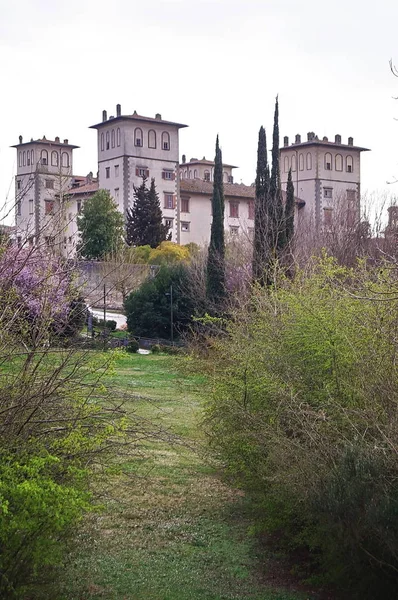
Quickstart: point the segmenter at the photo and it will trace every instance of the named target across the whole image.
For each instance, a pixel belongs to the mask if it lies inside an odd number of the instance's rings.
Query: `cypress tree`
[[[294,188],[291,169],[289,169],[287,184],[286,193],[285,216],[285,221],[286,243],[289,244],[293,238],[294,232],[294,211],[295,207]]]
[[[271,221],[270,226],[272,230],[272,248],[275,259],[278,251],[282,249],[286,244],[286,239],[283,215],[283,209],[282,194],[280,176],[280,161],[279,138],[279,108],[278,97],[276,97],[274,117],[272,156],[272,166],[270,184],[270,207],[271,211],[270,218]]]
[[[127,210],[126,219],[126,240],[127,244],[137,246],[148,245],[155,249],[163,241],[171,238],[168,235],[168,227],[163,224],[159,198],[156,189],[154,177],[148,190],[146,183],[146,177],[143,177],[141,185],[138,187],[134,186],[134,203],[132,207]]]
[[[257,159],[255,206],[253,253],[253,279],[263,284],[268,261],[269,249],[269,206],[268,208],[270,185],[270,176],[267,155],[266,132],[262,125],[259,131]]]
[[[212,213],[213,217],[212,221],[210,242],[208,251],[206,287],[207,297],[216,307],[220,308],[225,296],[225,252],[224,229],[224,202],[223,179],[222,154],[219,145],[219,139],[217,134],[214,172],[214,176],[212,202]]]

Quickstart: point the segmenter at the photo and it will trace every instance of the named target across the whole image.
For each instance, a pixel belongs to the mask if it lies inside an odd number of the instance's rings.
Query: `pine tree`
[[[270,184],[270,226],[272,230],[272,249],[275,259],[277,255],[277,251],[282,249],[286,244],[286,239],[283,215],[283,209],[282,194],[280,176],[280,161],[279,138],[279,108],[278,97],[276,97],[274,117],[272,156],[272,166]]]
[[[155,249],[162,242],[172,237],[168,233],[168,227],[162,223],[162,210],[161,212],[159,197],[157,193],[154,179],[152,178],[149,190],[146,184],[146,177],[143,177],[142,184],[138,187],[134,186],[134,203],[132,207],[127,210],[126,219],[126,241],[128,245],[139,246],[148,245]]]
[[[284,222],[285,220],[286,243],[289,244],[293,238],[294,232],[294,212],[295,208],[294,185],[292,179],[292,173],[290,168],[289,170],[287,183],[286,194],[285,215]]]
[[[219,139],[217,135],[216,146],[212,203],[212,220],[210,241],[208,253],[206,289],[208,298],[217,308],[221,308],[225,295],[225,252],[224,229],[224,202],[223,179],[222,154],[219,145]]]
[[[253,253],[253,276],[254,280],[264,283],[264,277],[268,262],[269,246],[269,214],[268,216],[269,208],[268,206],[269,198],[270,176],[267,155],[266,134],[264,127],[262,125],[259,131],[256,180],[255,211]]]

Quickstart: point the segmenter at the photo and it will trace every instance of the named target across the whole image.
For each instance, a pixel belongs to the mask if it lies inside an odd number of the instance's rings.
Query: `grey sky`
[[[55,0],[0,0],[0,66],[2,75],[0,157],[0,194],[5,199],[11,183],[9,202],[13,199],[13,177],[16,165],[15,150],[9,148],[22,133],[24,139],[60,136],[82,147],[75,152],[74,172],[81,175],[96,169],[96,132],[87,128],[100,120],[102,108],[114,115],[116,103],[122,103],[122,114],[137,112],[151,117],[160,112],[163,118],[188,124],[190,128],[180,131],[180,151],[188,156],[213,158],[215,137],[219,132],[224,161],[241,166],[234,178],[249,184],[254,180],[258,128],[264,123],[270,138],[275,94],[280,97],[280,133],[292,139],[297,132],[303,135],[310,131],[333,138],[339,132],[345,140],[352,135],[356,144],[371,148],[372,152],[362,156],[362,190],[398,192],[398,184],[388,188],[386,181],[398,175],[398,121],[398,102],[391,97],[398,94],[398,80],[390,74],[388,62],[391,57],[398,63],[398,2],[391,0],[370,1],[268,0],[195,0],[112,0],[70,0],[62,2]]]

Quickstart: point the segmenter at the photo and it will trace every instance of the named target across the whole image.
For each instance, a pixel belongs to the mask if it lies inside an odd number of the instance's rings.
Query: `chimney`
[[[64,139],[64,144],[68,144],[68,139]]]
[[[43,134],[42,140],[46,140],[46,136],[44,135]]]
[[[122,105],[118,104],[116,106],[116,116],[119,117],[121,116],[121,106]]]
[[[23,143],[23,139],[22,135],[19,135],[19,144],[22,144]]]
[[[86,177],[86,182],[90,184],[91,182],[92,184],[93,175],[94,174],[90,171]]]
[[[337,134],[335,136],[335,143],[337,144],[341,144],[341,135]]]
[[[107,121],[107,111],[105,110],[103,110],[102,115],[102,120],[103,122]]]
[[[60,143],[60,139],[57,135],[55,138],[55,142],[58,143]]]
[[[328,137],[326,136],[323,137],[323,142],[328,142]]]
[[[301,136],[300,134],[296,134],[295,138],[295,142],[296,144],[300,144],[301,142]]]
[[[348,145],[353,146],[353,137],[349,137],[348,140]]]
[[[307,141],[313,141],[315,138],[315,133],[313,132],[308,132],[307,135]]]
[[[186,156],[184,153],[182,156],[182,163],[186,163]]]
[[[162,118],[160,113],[156,113],[155,118],[155,119],[159,120],[163,119]]]
[[[289,145],[289,140],[288,136],[285,136],[284,139],[284,147],[288,147]]]

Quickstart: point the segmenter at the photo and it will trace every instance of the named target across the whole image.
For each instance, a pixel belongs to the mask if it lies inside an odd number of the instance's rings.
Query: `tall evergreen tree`
[[[264,278],[268,260],[269,248],[269,209],[268,204],[269,200],[270,176],[267,155],[266,132],[262,125],[259,132],[257,159],[256,184],[254,229],[253,254],[253,274],[254,280],[264,283]]]
[[[286,238],[284,225],[283,210],[282,194],[280,176],[280,160],[279,137],[279,108],[278,97],[276,97],[274,116],[273,136],[272,157],[272,166],[270,184],[270,215],[273,241],[272,248],[274,255],[276,259],[277,251],[282,249],[286,244]]]
[[[225,295],[225,251],[224,228],[224,202],[223,179],[222,154],[219,145],[219,139],[217,135],[216,146],[212,203],[212,213],[213,217],[212,221],[210,242],[208,251],[207,270],[206,289],[208,299],[217,307],[221,308]]]
[[[286,193],[285,215],[284,222],[285,220],[285,225],[286,243],[289,244],[293,238],[294,232],[294,212],[295,208],[294,187],[291,169],[289,169],[287,184]]]
[[[132,207],[127,210],[126,219],[126,241],[128,245],[139,246],[148,245],[155,249],[162,242],[171,238],[168,234],[168,227],[163,224],[159,198],[156,188],[154,178],[152,178],[149,190],[146,184],[146,177],[143,177],[141,185],[138,187],[134,186],[134,202]]]

